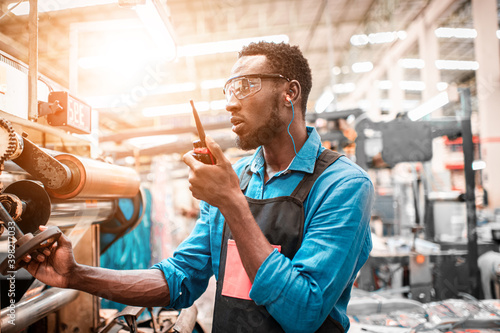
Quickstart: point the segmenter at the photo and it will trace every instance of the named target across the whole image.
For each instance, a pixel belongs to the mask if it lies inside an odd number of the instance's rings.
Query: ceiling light
[[[425,89],[425,83],[421,81],[400,81],[399,84],[400,88],[407,91],[424,91]]]
[[[135,75],[145,67],[148,62],[152,59],[152,54],[155,51],[147,48],[146,38],[140,38],[145,36],[143,35],[139,36],[135,34],[125,38],[116,38],[111,42],[99,48],[100,53],[94,56],[82,57],[78,59],[78,64],[81,68],[88,69],[102,68],[108,71],[110,70],[115,71],[116,76],[123,80],[124,75]]]
[[[100,54],[86,57],[82,57],[78,59],[78,66],[84,69],[101,69],[106,71],[109,75],[117,80],[132,79],[137,77],[144,69],[151,60],[151,56],[154,50],[148,48],[147,39],[145,33],[140,35],[136,34],[132,34],[128,37],[121,36],[114,39],[106,44],[96,48]]]
[[[368,43],[373,44],[391,43],[397,39],[403,40],[407,37],[407,33],[408,32],[404,31],[384,32],[372,33],[368,35],[364,34],[355,35],[351,36],[350,41],[352,45],[357,46],[362,46],[368,44]]]
[[[329,105],[333,102],[334,98],[334,96],[330,89],[326,89],[316,102],[315,106],[315,110],[317,113],[321,113],[325,111]]]
[[[475,29],[461,28],[450,28],[440,27],[442,28],[438,28],[435,30],[435,34],[437,37],[444,38],[476,38],[477,36],[477,32]]]
[[[43,0],[38,0],[38,13],[64,10],[68,9],[77,8],[100,5],[109,4],[118,2],[118,0],[79,0],[65,1]],[[29,14],[29,1],[22,2],[12,10],[12,13],[18,16],[27,15]],[[12,3],[8,5],[8,9],[14,7],[17,3]]]
[[[154,107],[143,108],[142,112],[144,117],[154,117],[171,115],[175,115],[191,113],[192,109],[190,103],[184,103],[180,104],[167,105]],[[209,102],[195,102],[195,106],[198,112],[208,111],[210,106]]]
[[[356,84],[354,83],[343,83],[341,84],[337,84],[333,85],[333,91],[337,94],[341,94],[350,93],[354,91],[356,87]]]
[[[380,80],[382,81],[378,81],[378,88],[382,90],[390,90],[392,87],[392,82],[388,80]]]
[[[198,56],[212,54],[224,53],[231,52],[235,52],[240,51],[242,47],[254,42],[264,41],[268,42],[279,43],[283,42],[288,43],[289,39],[288,35],[272,35],[270,36],[266,36],[240,39],[223,41],[206,43],[194,44],[187,45],[183,46],[179,46],[178,51],[178,57],[183,57]]]
[[[117,70],[121,73],[128,72],[136,72],[131,68],[139,69],[145,66],[147,62],[173,60],[176,53],[176,46],[167,26],[160,15],[152,0],[147,0],[144,5],[138,5],[134,7],[139,18],[142,24],[136,21],[126,23],[113,21],[107,21],[103,24],[99,26],[98,31],[104,32],[109,28],[115,30],[124,30],[137,33],[127,33],[126,38],[114,38],[112,43],[108,43],[101,48],[100,54],[92,56],[82,57],[78,59],[78,65],[84,69],[99,68],[109,68]],[[152,48],[148,43],[149,40],[143,31],[144,27],[156,47]]]
[[[479,63],[476,61],[471,61],[449,60],[436,60],[435,64],[438,69],[449,70],[477,70],[479,67]]]
[[[407,58],[409,59],[399,59],[398,61],[398,65],[403,68],[412,69],[421,69],[425,67],[425,63],[424,60],[420,59],[413,59]]]
[[[404,111],[410,110],[416,107],[420,102],[420,100],[410,100],[404,99],[406,100],[402,100],[402,104],[401,106]],[[383,99],[379,100],[379,107],[384,110],[392,110],[394,106],[392,100],[388,99]]]
[[[402,101],[402,109],[405,111],[410,110],[416,107],[421,102],[418,100],[408,100],[406,99]],[[393,102],[392,100],[388,99],[382,99],[380,100],[379,101],[379,107],[384,110],[390,110],[394,107]]]
[[[372,44],[376,44],[387,43],[393,42],[397,37],[397,34],[394,32],[381,32],[379,33],[372,33],[368,35],[369,42]]]
[[[354,63],[352,66],[352,71],[355,73],[359,73],[368,72],[372,70],[373,68],[373,63],[369,62],[362,62]]]
[[[403,90],[410,91],[421,91],[425,90],[425,83],[421,81],[400,81],[399,84],[399,88]],[[384,90],[389,90],[393,88],[393,83],[389,80],[382,80],[377,83],[379,89]]]
[[[142,5],[138,5],[134,7],[137,14],[163,57],[168,61],[174,59],[176,55],[176,46],[171,33],[167,27],[168,23],[164,21],[157,8],[153,0],[146,0],[146,4]]]
[[[369,40],[367,35],[366,34],[362,34],[360,35],[355,35],[351,36],[350,41],[352,45],[357,46],[365,45],[369,43]]]
[[[132,166],[135,165],[135,161],[136,161],[134,157],[132,156],[126,156],[124,159],[126,165]]]
[[[407,38],[408,34],[407,32],[403,30],[404,31],[400,31],[396,32],[397,37],[401,40],[403,40]]]
[[[437,87],[438,91],[443,91],[447,89],[449,85],[448,84],[447,82],[439,82],[438,84],[437,82]]]
[[[408,117],[413,121],[419,120],[427,115],[449,103],[449,99],[448,92],[444,91],[435,96],[414,109],[408,112]]]
[[[332,74],[336,76],[341,74],[342,73],[342,69],[340,67],[336,66],[332,69]]]

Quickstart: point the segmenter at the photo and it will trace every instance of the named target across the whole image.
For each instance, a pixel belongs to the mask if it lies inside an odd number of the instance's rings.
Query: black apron
[[[310,174],[306,174],[290,196],[284,196],[260,200],[246,197],[251,211],[256,221],[269,242],[273,245],[281,245],[280,252],[291,260],[300,247],[303,236],[304,222],[305,221],[303,203],[314,183],[324,170],[341,156],[339,153],[325,149],[316,162],[314,172]],[[233,285],[232,271],[226,276],[226,262],[229,260],[231,270],[233,266],[235,244],[230,230],[225,222],[224,226],[218,279],[217,283],[212,332],[219,333],[260,332],[284,332],[280,325],[268,312],[264,306],[259,306],[247,296],[247,299],[227,296],[227,285]],[[324,323],[316,332],[344,333],[344,329],[340,323],[328,316]],[[252,175],[247,165],[240,176],[240,188],[244,193]],[[225,277],[229,281],[224,288]]]

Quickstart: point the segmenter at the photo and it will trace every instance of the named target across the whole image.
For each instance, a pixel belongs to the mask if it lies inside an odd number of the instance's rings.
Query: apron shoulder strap
[[[329,149],[325,149],[318,158],[315,165],[314,172],[311,174],[306,174],[299,184],[297,186],[291,195],[291,196],[296,198],[303,202],[304,202],[312,187],[314,183],[317,179],[326,169],[328,167],[336,161],[339,157],[343,156],[343,155]]]

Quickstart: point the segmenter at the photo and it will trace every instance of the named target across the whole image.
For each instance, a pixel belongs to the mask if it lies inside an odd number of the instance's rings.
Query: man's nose
[[[240,107],[240,105],[239,101],[236,97],[232,92],[228,92],[228,94],[226,100],[226,111],[231,112],[237,111]]]

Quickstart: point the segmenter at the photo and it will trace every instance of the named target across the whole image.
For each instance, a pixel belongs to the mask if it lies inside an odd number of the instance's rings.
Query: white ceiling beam
[[[359,77],[356,90],[343,100],[343,104],[347,105],[347,107],[356,107],[357,102],[365,97],[370,89],[376,89],[373,84],[382,77],[390,67],[394,66],[395,61],[399,59],[418,42],[418,37],[422,32],[421,27],[433,24],[444,14],[449,11],[452,5],[458,2],[462,2],[462,0],[441,0],[437,1],[432,1],[425,11],[411,24],[407,30],[407,37],[403,40],[399,40],[393,44],[386,54],[381,59],[377,64],[374,64],[374,70]]]

